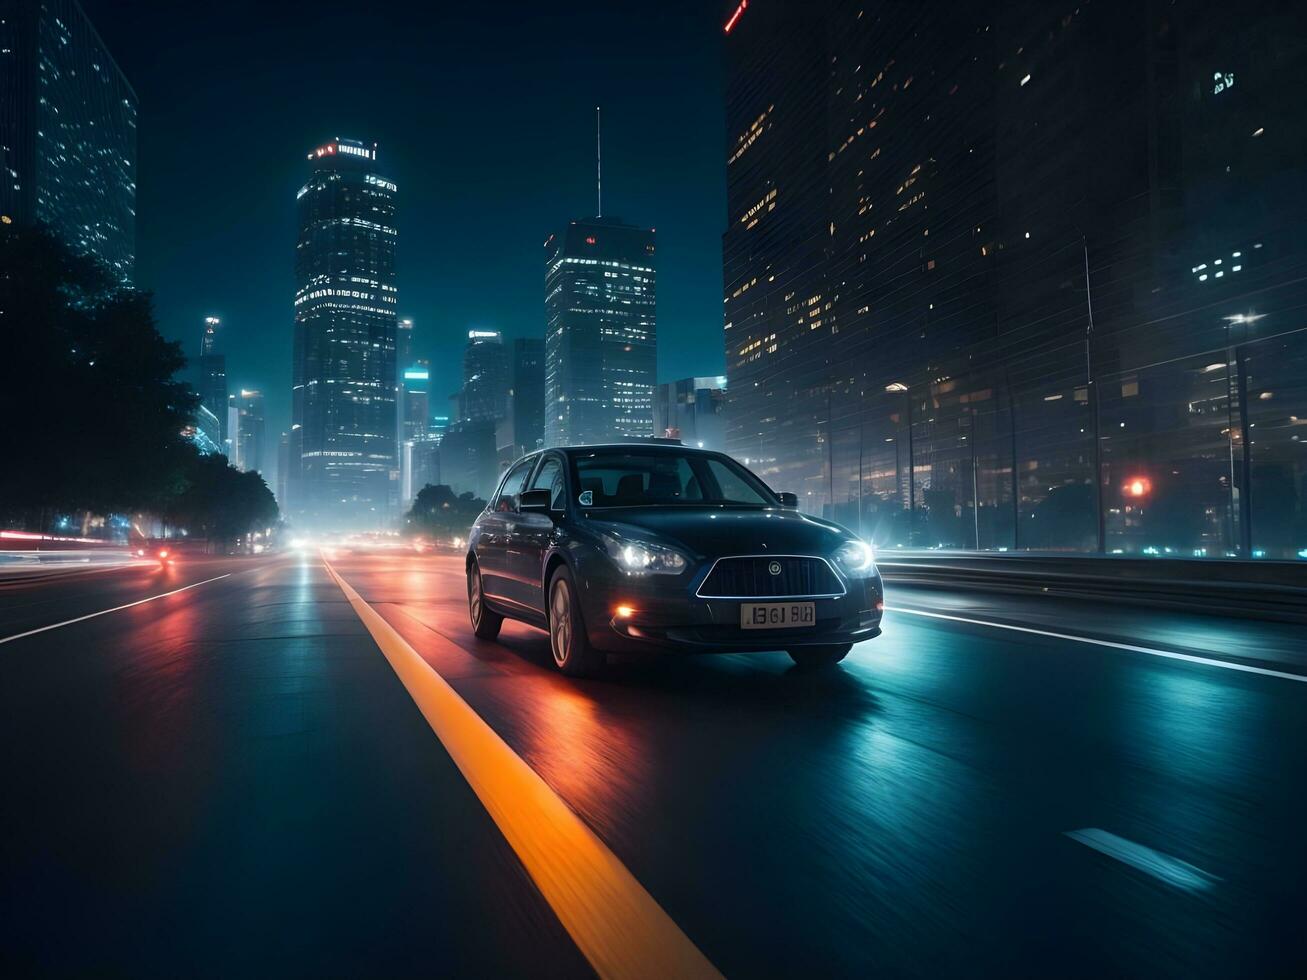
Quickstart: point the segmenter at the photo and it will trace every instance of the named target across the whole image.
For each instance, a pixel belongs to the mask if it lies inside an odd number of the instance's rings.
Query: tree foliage
[[[445,538],[453,536],[466,536],[477,517],[486,506],[486,501],[468,492],[456,496],[449,486],[427,484],[418,493],[406,518],[406,529],[411,533],[422,533],[438,538]]]
[[[94,260],[74,253],[45,230],[5,228],[0,235],[0,333],[5,350],[0,369],[0,507],[17,512],[46,508],[104,513],[157,507],[181,490],[186,461],[195,454],[181,433],[189,423],[199,400],[188,385],[173,378],[186,362],[179,344],[167,341],[157,332],[150,295],[119,286]]]
[[[219,540],[231,540],[255,531],[271,527],[278,520],[278,509],[273,495],[260,475],[254,471],[243,472],[229,465],[228,458],[220,454],[202,455],[193,453],[184,469],[184,489],[166,506],[165,513],[171,523],[187,529],[191,534]]]

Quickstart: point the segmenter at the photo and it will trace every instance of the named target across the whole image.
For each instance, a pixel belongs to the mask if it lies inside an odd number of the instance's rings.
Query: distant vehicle
[[[854,643],[879,635],[883,606],[882,584],[871,546],[840,525],[799,513],[794,493],[774,493],[753,473],[725,454],[676,446],[643,444],[551,449],[530,454],[511,466],[471,530],[465,558],[471,622],[478,638],[495,638],[506,616],[549,631],[554,662],[565,675],[587,675],[602,669],[608,652],[671,650],[687,652],[751,652],[784,649],[799,666],[831,665],[843,659]]]
[[[137,546],[133,551],[137,558],[152,558],[158,562],[161,569],[174,565],[179,557],[173,544],[169,542],[154,542]]]

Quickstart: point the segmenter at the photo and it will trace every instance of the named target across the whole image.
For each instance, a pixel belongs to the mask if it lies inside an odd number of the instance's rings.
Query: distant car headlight
[[[601,537],[609,555],[622,570],[631,574],[679,574],[688,567],[688,558],[674,548],[651,541],[625,538],[605,533]]]
[[[835,553],[833,557],[840,571],[852,577],[867,577],[875,573],[875,553],[871,545],[859,539],[852,539],[843,543]]]

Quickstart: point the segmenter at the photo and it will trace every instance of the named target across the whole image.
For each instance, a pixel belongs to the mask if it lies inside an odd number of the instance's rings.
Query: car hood
[[[588,513],[590,523],[600,530],[607,528],[621,535],[649,536],[678,545],[700,557],[749,554],[781,554],[827,555],[853,534],[839,525],[791,510],[771,509],[762,510],[709,507],[638,507],[634,508],[608,508]]]

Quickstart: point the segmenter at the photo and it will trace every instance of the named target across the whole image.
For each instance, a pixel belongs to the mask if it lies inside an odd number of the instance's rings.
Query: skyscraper
[[[954,547],[1293,557],[1293,527],[1307,527],[1307,463],[1289,429],[1307,410],[1297,379],[1307,373],[1307,334],[1293,313],[1307,298],[1306,194],[1296,176],[1307,164],[1307,128],[1298,80],[1307,76],[1307,9],[1252,0],[1250,5],[1143,5],[1114,0],[1057,11],[1034,1],[871,7],[851,0],[778,0],[739,6],[725,22],[727,225],[723,243],[729,451],[751,464],[776,489],[798,493],[803,508],[842,520],[881,542]],[[1265,327],[1292,323],[1289,335]]]
[[[513,351],[511,407],[514,439],[520,454],[532,451],[544,442],[545,385],[545,365],[546,359],[545,340],[536,338],[519,338],[514,340]]]
[[[208,409],[217,419],[219,428],[217,441],[221,446],[227,438],[228,396],[225,362],[225,355],[219,352],[218,335],[221,324],[220,318],[213,316],[205,316],[198,364],[199,370],[198,390],[202,406]]]
[[[430,370],[429,361],[420,358],[402,369],[403,397],[403,423],[401,434],[402,439],[421,439],[427,434],[429,423],[429,400]]]
[[[402,317],[397,320],[396,343],[396,356],[395,361],[397,370],[396,385],[396,417],[395,421],[397,438],[401,444],[404,438],[406,408],[404,372],[413,362],[412,346],[413,342],[413,319]],[[403,468],[401,449],[401,471]]]
[[[431,447],[427,447],[429,418],[429,361],[418,360],[403,368],[401,374],[400,482],[400,502],[405,508],[423,485]]]
[[[266,467],[265,450],[265,419],[262,393],[258,390],[242,388],[239,395],[237,432],[235,440],[236,456],[233,462],[238,469],[263,473]]]
[[[392,495],[392,472],[397,474],[396,355],[395,217],[397,186],[376,171],[377,149],[354,140],[336,139],[309,152],[311,176],[298,192],[299,234],[297,242],[291,464],[288,487],[292,512],[308,525],[379,526],[386,518]]]
[[[463,381],[459,401],[459,422],[495,421],[506,416],[510,379],[510,361],[500,331],[474,329],[468,331],[468,338],[463,357]]]
[[[630,225],[614,218],[596,217],[572,222],[545,242],[546,371],[544,436],[546,445],[591,444],[651,437],[653,433],[653,394],[656,366],[656,308],[653,230]]]
[[[24,225],[43,223],[75,250],[98,257],[124,284],[133,281],[135,254],[137,97],[76,0],[0,0],[0,175],[0,220]]]

